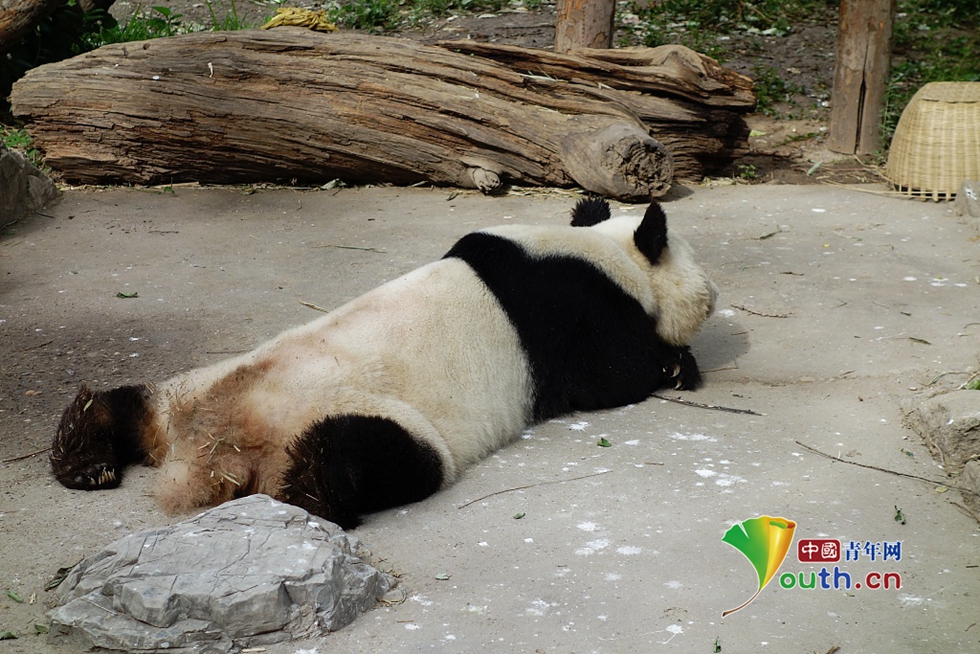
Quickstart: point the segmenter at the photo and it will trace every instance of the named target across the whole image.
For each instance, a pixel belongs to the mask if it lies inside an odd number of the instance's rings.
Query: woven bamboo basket
[[[933,82],[925,85],[916,93],[903,112],[895,131],[886,166],[886,177],[898,190],[907,195],[939,200],[952,199],[964,180],[980,180],[980,82]]]

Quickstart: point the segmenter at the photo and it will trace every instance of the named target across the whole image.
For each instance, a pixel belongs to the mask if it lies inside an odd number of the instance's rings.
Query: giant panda
[[[363,514],[418,501],[453,483],[469,465],[517,438],[527,426],[572,412],[611,408],[642,401],[661,387],[695,389],[702,379],[688,343],[714,309],[717,289],[695,261],[690,245],[669,231],[660,204],[652,203],[642,217],[611,217],[608,202],[590,197],[573,207],[571,226],[506,225],[470,233],[458,241],[443,258],[385,284],[317,320],[285,332],[251,352],[150,385],[132,385],[99,392],[83,386],[60,420],[50,458],[55,477],[68,488],[92,490],[118,486],[124,465],[139,462],[160,467],[156,498],[165,511],[177,513],[254,493],[266,493],[349,529],[359,525]]]

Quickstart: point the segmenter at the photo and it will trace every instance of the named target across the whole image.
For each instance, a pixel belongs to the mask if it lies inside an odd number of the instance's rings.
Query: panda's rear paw
[[[147,399],[149,392],[146,386],[125,386],[105,391],[94,391],[83,385],[73,401],[63,414],[52,444],[50,459],[52,471],[59,482],[70,489],[95,490],[119,487],[124,465],[143,459],[146,453],[141,440],[142,426],[150,420],[150,411]]]
[[[59,482],[69,488],[81,490],[95,490],[110,489],[119,486],[121,480],[116,465],[109,463],[93,463],[82,468],[59,470],[55,470],[55,475]]]

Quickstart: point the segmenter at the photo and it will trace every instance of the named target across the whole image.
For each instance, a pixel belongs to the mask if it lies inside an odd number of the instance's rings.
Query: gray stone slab
[[[971,225],[975,228],[980,228],[980,181],[974,180],[965,180],[960,187],[953,205],[955,210],[958,214],[967,218]]]
[[[360,613],[369,609],[397,582],[363,560],[370,555],[358,541],[335,525],[263,495],[255,495],[221,505],[184,522],[127,536],[82,561],[58,588],[60,606],[51,613],[51,641],[78,649],[195,651],[228,652],[337,630],[353,621]]]
[[[935,453],[948,474],[959,474],[966,463],[980,455],[980,392],[972,390],[959,390],[927,399],[916,406],[908,416],[909,425],[925,440],[928,447]]]
[[[59,191],[53,182],[41,171],[31,164],[21,152],[9,150],[0,142],[0,221],[13,220],[26,213],[34,213],[59,196]]]

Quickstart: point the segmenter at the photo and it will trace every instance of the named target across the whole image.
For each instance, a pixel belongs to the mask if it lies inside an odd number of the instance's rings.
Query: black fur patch
[[[441,460],[435,448],[416,439],[393,420],[375,416],[342,415],[328,417],[309,427],[288,451],[293,463],[284,475],[280,499],[333,522],[345,529],[351,529],[361,524],[360,515],[422,500],[435,493],[442,484],[444,474]]]
[[[695,388],[701,377],[689,348],[671,346],[657,336],[655,318],[647,315],[640,304],[605,274],[585,260],[569,256],[534,257],[510,239],[486,233],[473,233],[462,238],[445,256],[458,258],[468,263],[497,298],[517,332],[530,366],[535,391],[533,419],[541,421],[577,410],[593,410],[620,406],[644,400],[661,387]]]
[[[72,404],[64,412],[53,443],[50,458],[52,470],[59,482],[70,488],[86,490],[113,488],[120,484],[122,469],[125,465],[143,460],[147,454],[141,439],[144,427],[149,418],[148,391],[144,386],[125,386],[106,391],[93,391],[83,385]]]
[[[611,215],[609,204],[605,199],[598,197],[581,198],[576,204],[572,212],[571,226],[576,227],[589,227],[609,219]]]

